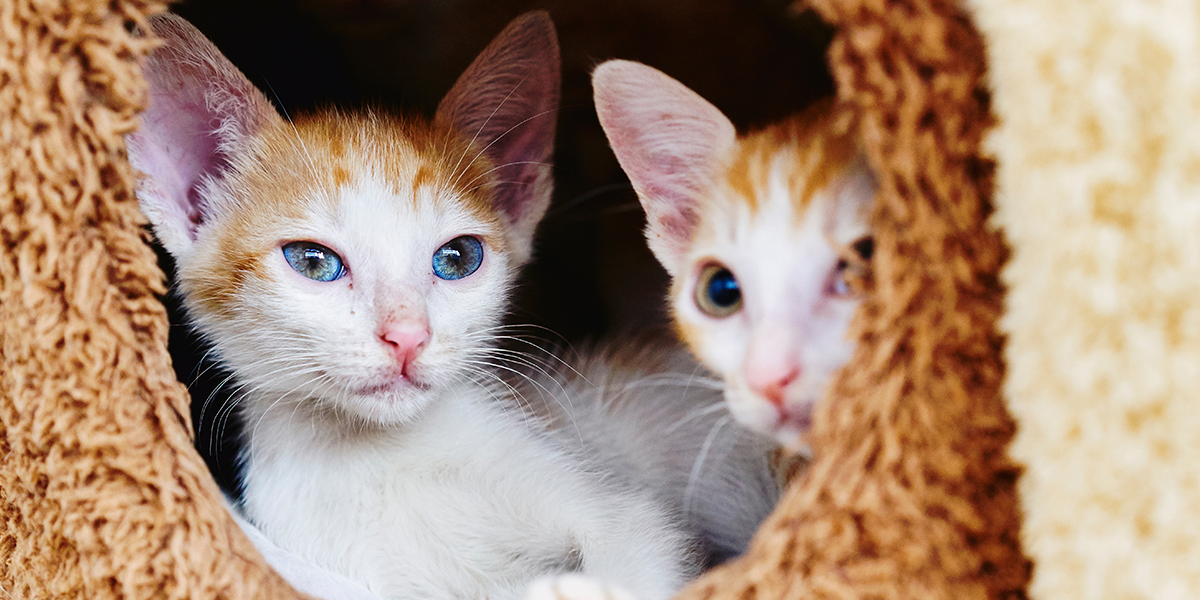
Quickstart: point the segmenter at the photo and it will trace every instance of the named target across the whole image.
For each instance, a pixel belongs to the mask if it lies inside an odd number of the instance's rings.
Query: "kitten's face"
[[[834,373],[846,363],[854,349],[846,330],[861,300],[854,282],[856,271],[872,250],[865,211],[873,194],[871,176],[863,169],[853,167],[834,178],[826,188],[815,191],[806,205],[796,201],[804,193],[788,183],[797,165],[795,153],[783,147],[770,162],[767,175],[753,191],[755,203],[748,202],[733,185],[718,185],[706,202],[698,231],[676,268],[671,294],[673,314],[683,338],[705,363],[725,378],[725,396],[731,413],[741,422],[774,438],[797,451],[805,447],[815,405],[822,398]]]
[[[194,27],[168,14],[151,21],[164,42],[144,69],[153,96],[138,131],[127,138],[131,163],[145,174],[137,195],[161,242],[175,258],[188,311],[247,394],[250,412],[310,410],[332,414],[338,422],[394,424],[411,420],[449,387],[487,376],[481,361],[503,311],[514,271],[530,256],[533,232],[551,197],[549,167],[558,95],[558,47],[546,13],[531,13],[514,21],[471,65],[443,100],[433,121],[328,112],[291,122],[282,120],[263,96]]]
[[[835,373],[848,361],[854,347],[846,332],[860,301],[859,291],[874,247],[867,224],[876,185],[851,135],[834,123],[828,106],[819,107],[747,138],[738,139],[731,123],[717,109],[678,82],[643,64],[610,60],[593,74],[599,118],[647,213],[648,244],[673,278],[670,301],[680,334],[702,361],[725,378],[728,407],[739,421],[797,451],[806,451],[813,413]]]
[[[239,206],[235,211],[211,219],[200,227],[193,249],[179,265],[181,286],[196,321],[246,388],[289,396],[374,422],[392,423],[413,418],[436,394],[480,370],[472,368],[488,340],[482,333],[498,323],[514,270],[504,228],[482,194],[462,185],[480,173],[470,173],[456,186],[451,174],[456,155],[409,147],[397,123],[372,118],[342,118],[324,122],[297,122],[297,129],[281,128],[264,134],[262,160],[247,161],[225,184],[209,192],[235,196],[218,202]],[[465,144],[446,143],[452,149],[465,153]],[[355,140],[387,140],[364,145]],[[293,410],[285,401],[278,410]]]

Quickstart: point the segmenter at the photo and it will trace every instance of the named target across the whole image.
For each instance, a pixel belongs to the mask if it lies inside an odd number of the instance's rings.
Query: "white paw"
[[[539,578],[530,585],[525,594],[524,600],[638,600],[633,594],[617,585],[604,582],[585,575],[575,574],[566,574]]]

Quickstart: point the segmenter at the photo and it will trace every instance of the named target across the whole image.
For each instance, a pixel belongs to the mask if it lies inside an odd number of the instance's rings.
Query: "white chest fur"
[[[514,410],[499,405],[484,388],[473,386],[450,390],[414,422],[397,428],[359,429],[332,418],[280,405],[248,420],[253,442],[246,456],[245,511],[271,540],[310,561],[361,583],[383,598],[509,599],[519,597],[531,580],[542,575],[577,571],[623,586],[647,600],[667,597],[686,579],[687,541],[662,508],[645,493],[624,482],[592,472],[569,442],[543,435]]]

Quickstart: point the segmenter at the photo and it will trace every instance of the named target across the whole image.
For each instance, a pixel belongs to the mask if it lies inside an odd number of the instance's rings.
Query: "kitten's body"
[[[813,412],[834,373],[849,360],[853,347],[846,331],[858,305],[873,247],[868,222],[877,184],[858,148],[853,130],[824,102],[789,120],[741,138],[720,111],[678,82],[643,64],[612,60],[598,67],[593,78],[599,118],[647,213],[649,245],[673,278],[669,301],[678,330],[700,359],[726,379],[725,395],[732,413],[746,426],[769,435],[791,449],[806,453]]]
[[[249,517],[275,542],[362,583],[383,598],[516,598],[535,575],[583,571],[602,580],[617,582],[648,597],[666,598],[688,572],[679,565],[683,540],[655,500],[619,478],[595,476],[601,465],[589,466],[560,439],[535,434],[518,416],[515,405],[506,409],[479,385],[466,384],[448,391],[409,427],[363,431],[348,422],[342,430],[322,424],[312,427],[309,414],[272,411],[262,421],[247,460],[245,506]]]
[[[712,377],[683,347],[661,338],[634,335],[621,339],[620,345],[588,349],[567,356],[569,367],[557,369],[557,375],[538,373],[521,392],[522,404],[565,440],[582,443],[592,459],[611,466],[640,488],[647,489],[685,518],[689,530],[700,533],[708,561],[718,563],[744,552],[760,522],[771,512],[780,492],[781,474],[773,463],[774,447],[770,439],[747,429],[734,421],[722,403],[722,383]]]
[[[622,463],[604,442],[571,431],[626,427],[598,409],[568,415],[569,426],[552,427],[522,410],[496,372],[495,329],[506,305],[512,278],[531,253],[532,233],[550,198],[548,167],[558,86],[557,45],[544,13],[516,20],[470,67],[443,101],[433,122],[363,114],[324,113],[288,122],[193,27],[169,15],[153,22],[164,43],[145,70],[153,95],[139,132],[129,137],[131,162],[147,175],[138,194],[161,242],[176,259],[180,291],[194,323],[235,376],[247,443],[243,459],[243,506],[253,538],[278,568],[307,591],[329,597],[358,597],[502,600],[518,597],[533,578],[576,571],[629,590],[644,600],[665,599],[697,570],[695,542],[683,525],[678,494],[646,477],[658,458]],[[700,442],[665,435],[650,452],[667,456],[696,451]],[[693,409],[674,400],[666,418],[677,421]],[[761,469],[744,488],[758,493]]]

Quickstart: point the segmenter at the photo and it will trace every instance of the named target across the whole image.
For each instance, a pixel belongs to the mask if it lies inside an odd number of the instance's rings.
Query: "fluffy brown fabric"
[[[1003,241],[984,225],[991,211],[991,164],[980,156],[980,140],[990,122],[985,90],[983,44],[954,2],[931,0],[816,0],[812,4],[839,30],[830,54],[841,100],[859,115],[870,159],[882,176],[877,212],[875,291],[854,324],[860,348],[817,417],[814,443],[815,459],[807,475],[794,485],[755,539],[748,556],[709,575],[684,594],[685,599],[812,598],[881,598],[970,599],[1023,597],[1030,570],[1017,541],[1019,523],[1014,485],[1018,471],[1004,453],[1015,428],[1000,399],[1002,338],[995,325],[1004,292],[996,276],[1006,256]]]
[[[0,468],[0,589],[7,598],[299,598],[267,568],[221,507],[214,482],[191,445],[186,392],[174,378],[166,350],[167,321],[156,295],[163,293],[162,276],[140,230],[143,220],[132,193],[133,173],[125,160],[123,135],[133,127],[145,89],[137,63],[151,45],[129,33],[163,5],[152,1],[69,0],[62,2],[8,0],[0,14],[0,132],[0,245],[0,350],[0,445],[4,458]]]

